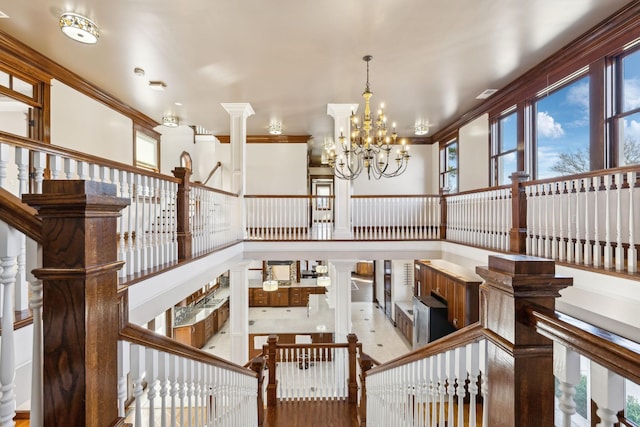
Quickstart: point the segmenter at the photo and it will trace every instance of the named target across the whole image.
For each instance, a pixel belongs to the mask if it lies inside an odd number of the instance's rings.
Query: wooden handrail
[[[161,335],[157,334],[139,326],[129,323],[119,331],[119,335],[120,339],[136,344],[179,356],[225,369],[248,376],[257,377],[257,374],[249,369],[217,357],[211,354]]]
[[[218,169],[221,167],[222,163],[219,161],[218,161],[215,166],[214,166],[205,180],[202,184],[202,185],[206,185],[207,183]]]
[[[329,198],[333,199],[336,197],[333,195],[328,196],[306,195],[246,195],[243,197],[247,199],[272,198],[295,199],[304,199],[325,198]]]
[[[543,179],[527,181],[523,182],[522,185],[527,186],[550,183],[553,183],[561,181],[566,181],[578,179],[592,178],[592,177],[608,175],[617,173],[632,172],[640,172],[640,165],[630,165],[614,168],[597,170],[578,174],[566,175]]]
[[[360,199],[383,198],[387,198],[385,199],[394,198],[427,198],[429,197],[434,198],[438,198],[441,196],[437,194],[428,194],[406,195],[397,195],[351,195],[351,199]]]
[[[373,375],[410,363],[460,347],[464,345],[479,341],[485,337],[485,328],[477,322],[450,334],[427,345],[390,361],[377,366],[368,371],[367,375]]]
[[[176,178],[171,176],[165,175],[111,160],[50,144],[45,144],[36,140],[22,137],[0,131],[0,143],[4,142],[15,146],[37,151],[51,155],[57,155],[72,158],[77,160],[109,167],[110,168],[122,170],[177,183],[181,182]]]
[[[530,306],[525,309],[531,326],[535,327],[537,332],[546,337],[576,351],[591,360],[627,379],[635,383],[640,383],[640,344],[570,316],[541,307],[534,307]]]
[[[4,189],[0,188],[0,219],[17,230],[23,233],[30,238],[38,243],[42,243],[42,220],[37,216],[37,210],[24,203],[16,196]]]
[[[444,194],[441,196],[446,197],[451,197],[471,194],[478,193],[488,192],[498,190],[507,189],[511,188],[511,184],[506,185],[492,187],[489,187],[471,190],[464,191],[453,193]]]
[[[210,187],[207,186],[203,184],[195,182],[196,183],[193,182],[189,184],[191,188],[199,188],[204,190],[213,192],[233,197],[239,197],[239,195],[238,194]]]

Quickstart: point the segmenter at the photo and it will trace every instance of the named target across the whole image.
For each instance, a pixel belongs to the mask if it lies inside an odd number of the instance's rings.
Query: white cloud
[[[640,107],[640,80],[636,78],[631,79],[624,79],[624,107],[625,111],[626,111]]]
[[[555,119],[547,112],[538,112],[537,117],[537,128],[538,134],[544,137],[555,139],[560,138],[564,136],[564,131],[561,124],[555,121]]]
[[[640,122],[633,120],[624,120],[624,133],[625,139],[628,138],[635,141],[640,141]]]
[[[573,85],[569,89],[567,95],[567,101],[571,104],[577,105],[581,107],[586,111],[588,111],[589,105],[589,86],[587,81],[582,83]]]

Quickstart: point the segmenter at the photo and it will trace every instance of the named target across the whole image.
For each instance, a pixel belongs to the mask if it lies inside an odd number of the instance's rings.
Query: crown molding
[[[246,135],[246,142],[249,143],[307,143],[311,137],[310,135]],[[222,144],[230,143],[230,135],[214,135]]]

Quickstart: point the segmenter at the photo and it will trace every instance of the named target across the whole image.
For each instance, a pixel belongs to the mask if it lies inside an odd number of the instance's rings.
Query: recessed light
[[[1,11],[0,12],[0,19],[5,18],[10,18],[8,17],[10,16],[5,13]]]
[[[164,91],[167,86],[164,82],[160,81],[149,81],[149,86],[152,90],[159,91]]]
[[[184,105],[180,102],[175,102],[175,105],[177,106],[181,106]]]
[[[475,98],[477,99],[487,99],[498,91],[498,89],[486,89],[480,94]]]
[[[134,69],[134,75],[140,77],[141,77],[145,76],[145,72],[144,69],[137,67],[135,68]]]

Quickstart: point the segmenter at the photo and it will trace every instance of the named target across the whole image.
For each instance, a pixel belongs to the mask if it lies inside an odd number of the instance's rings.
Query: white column
[[[334,314],[335,318],[334,331],[334,342],[343,343],[347,342],[347,336],[351,331],[351,273],[355,264],[356,260],[340,261],[336,261],[330,260],[329,263],[332,268],[333,273],[332,282],[330,299],[334,300]]]
[[[248,318],[249,306],[248,279],[248,268],[249,262],[243,262],[230,269],[230,292],[229,303],[230,301],[229,332],[231,335],[231,361],[238,364],[243,365],[248,361],[249,354],[248,337]]]
[[[249,103],[221,103],[222,107],[230,114],[230,129],[231,163],[232,179],[231,192],[240,194],[244,194],[246,181],[245,177],[246,149],[246,122],[247,118],[255,113],[253,109]]]
[[[351,181],[341,179],[336,177],[334,181],[334,194],[335,198],[334,213],[334,238],[339,239],[351,238]],[[358,104],[328,104],[326,113],[334,118],[334,140],[336,143],[336,157],[341,155],[341,148],[338,141],[341,131],[348,139],[350,134],[350,115],[357,110]]]
[[[596,427],[612,427],[618,422],[617,413],[624,408],[624,379],[619,375],[596,363],[591,361],[590,365],[591,381],[591,395],[598,408],[596,412],[601,421]]]

